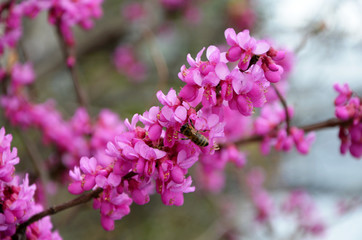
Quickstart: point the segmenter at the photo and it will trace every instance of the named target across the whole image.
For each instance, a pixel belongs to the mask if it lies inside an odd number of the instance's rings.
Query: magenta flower
[[[260,55],[266,53],[270,48],[269,44],[265,41],[258,41],[253,38],[249,36],[249,30],[245,30],[237,34],[235,32],[233,28],[228,28],[225,32],[225,36],[227,43],[232,47],[228,51],[226,55],[227,59],[232,62],[240,60],[238,64],[239,68],[243,71],[247,70],[249,66],[250,61],[253,55]]]
[[[162,200],[165,205],[172,205],[179,206],[183,205],[184,200],[183,195],[183,193],[195,192],[195,187],[191,187],[192,181],[190,175],[189,177],[185,179],[182,183],[176,183],[172,181],[168,183],[163,192],[161,195]]]
[[[113,62],[120,74],[122,74],[126,76],[128,80],[130,80],[136,82],[141,82],[145,80],[146,78],[146,74],[147,70],[146,65],[139,60],[136,56],[135,52],[134,51],[131,47],[127,46],[118,46],[113,55]]]
[[[142,4],[138,3],[132,3],[128,4],[122,8],[122,17],[123,15],[125,19],[131,22],[142,19],[146,14],[146,10]]]
[[[102,192],[100,197],[94,200],[93,209],[100,209],[101,217],[101,222],[102,226],[105,230],[110,231],[114,229],[114,221],[122,218],[130,212],[130,208],[129,207],[132,203],[132,199],[128,195],[124,193],[119,194],[115,188],[107,188]]]
[[[302,190],[297,190],[291,192],[288,197],[283,204],[282,209],[284,211],[291,214],[297,214],[297,218],[298,226],[302,229],[308,233],[313,235],[318,236],[322,235],[325,231],[325,224],[318,215],[318,213],[313,200],[308,193]]]
[[[13,66],[11,75],[12,79],[12,84],[14,84],[14,88],[17,88],[18,86],[30,84],[34,81],[35,75],[34,71],[31,64],[29,63],[22,65],[21,65],[17,63]]]
[[[353,157],[360,158],[362,155],[362,125],[361,121],[362,117],[362,105],[359,97],[354,97],[352,92],[347,84],[342,85],[335,84],[334,87],[339,94],[335,100],[335,113],[336,117],[342,120],[350,120],[351,122],[349,126],[341,126],[339,132],[339,138],[341,139],[341,143],[340,150],[343,155],[349,150]]]
[[[246,177],[246,181],[251,198],[254,205],[256,209],[256,216],[255,216],[257,221],[262,222],[268,221],[270,219],[271,215],[275,208],[274,203],[272,199],[268,193],[263,187],[264,178],[264,174],[262,170],[260,169],[253,169],[248,173]]]

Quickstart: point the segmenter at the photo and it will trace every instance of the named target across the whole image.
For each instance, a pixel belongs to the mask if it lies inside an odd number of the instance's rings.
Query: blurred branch
[[[75,57],[74,48],[70,48],[66,43],[62,35],[59,22],[56,25],[57,34],[59,39],[60,43],[61,50],[63,54],[64,60],[70,72],[72,80],[76,94],[77,100],[80,106],[86,107],[86,103],[84,94],[80,86],[78,76],[76,72],[75,66],[76,62],[74,64],[70,64],[67,62],[71,59],[69,58],[74,58],[74,61],[76,61]]]
[[[287,103],[285,99],[280,92],[277,87],[273,84],[271,84],[271,85],[276,93],[283,107],[285,112],[286,122],[286,129],[289,136],[290,130],[290,116],[289,116]]]
[[[336,118],[332,118],[321,122],[315,123],[312,124],[299,127],[298,128],[303,130],[306,132],[321,130],[327,128],[342,126],[347,126],[352,123],[352,120],[341,120]],[[264,137],[260,135],[253,135],[236,141],[235,140],[234,144],[239,145],[262,141]],[[220,147],[227,146],[227,142],[226,144],[220,145]]]
[[[20,137],[21,141],[22,141],[29,156],[35,171],[36,178],[40,178],[43,183],[44,181],[44,174],[41,173],[44,172],[46,171],[42,171],[40,165],[40,159],[42,159],[42,158],[39,151],[36,148],[33,141],[31,141],[26,133],[24,135],[23,131],[18,128],[16,128],[17,132]]]
[[[168,77],[169,73],[166,61],[165,60],[164,56],[160,50],[156,42],[156,38],[151,29],[147,28],[145,28],[144,33],[144,35],[148,43],[150,44],[151,56],[156,67],[157,73],[159,78],[157,87],[155,88],[161,90],[165,90],[167,87]]]
[[[305,46],[311,36],[314,36],[320,33],[326,29],[326,25],[324,21],[322,21],[317,23],[313,22],[312,25],[306,32],[302,38],[299,43],[295,48],[293,52],[296,54],[298,54]]]

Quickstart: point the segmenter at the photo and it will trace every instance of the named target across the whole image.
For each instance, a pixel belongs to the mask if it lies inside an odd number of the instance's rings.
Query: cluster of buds
[[[325,225],[321,218],[318,214],[317,209],[314,202],[312,198],[306,191],[300,190],[296,190],[291,192],[285,200],[282,207],[283,212],[288,214],[295,215],[298,225],[298,229],[304,232],[314,236],[320,236],[324,234],[326,226]]]
[[[94,0],[90,1],[86,0],[80,0],[76,1],[68,0],[52,0],[51,5],[49,11],[49,22],[55,25],[57,25],[67,45],[73,46],[75,42],[73,34],[71,28],[76,25],[78,25],[84,29],[88,30],[93,27],[93,18],[97,19],[102,16],[102,10],[101,6],[104,0]]]
[[[316,133],[312,132],[306,135],[303,130],[293,126],[289,130],[289,134],[288,131],[286,121],[286,112],[288,115],[290,120],[293,116],[294,111],[292,107],[288,107],[287,111],[278,104],[276,103],[271,104],[267,104],[262,108],[260,116],[255,120],[254,125],[254,130],[257,135],[263,136],[263,140],[261,146],[261,150],[263,154],[268,154],[272,145],[278,151],[287,151],[291,150],[294,145],[300,154],[307,154],[311,146],[315,139],[315,134]]]
[[[34,198],[34,194],[36,189],[36,185],[29,185],[28,175],[26,175],[21,184],[19,176],[14,176],[15,166],[19,161],[16,148],[11,148],[12,135],[9,134],[5,135],[5,129],[1,127],[0,132],[0,207],[0,235],[1,239],[9,239],[15,233],[17,225],[23,223],[33,215],[42,210],[42,206],[35,203]],[[51,233],[52,225],[49,217],[43,219],[28,226],[26,230],[26,235],[28,239],[42,239],[39,237],[48,237],[46,239],[50,239],[57,240],[61,238],[57,232]]]
[[[335,114],[337,118],[346,121],[350,121],[350,124],[346,125],[347,126],[341,125],[339,132],[339,138],[341,139],[341,143],[340,150],[343,155],[349,150],[352,156],[359,158],[362,156],[362,121],[361,123],[362,115],[362,108],[361,99],[357,96],[354,95],[347,84],[341,85],[335,83],[334,88],[339,94],[336,98],[334,102],[335,106]]]

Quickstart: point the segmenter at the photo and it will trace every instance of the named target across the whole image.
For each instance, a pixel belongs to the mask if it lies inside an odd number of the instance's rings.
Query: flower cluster
[[[45,0],[27,0],[20,3],[16,3],[16,1],[7,1],[0,3],[0,14],[1,12],[0,23],[1,29],[5,29],[4,30],[0,37],[0,57],[6,48],[14,48],[16,45],[22,34],[22,28],[21,21],[23,16],[26,16],[32,18],[36,17],[40,11],[47,9],[50,5],[50,2]]]
[[[273,200],[269,194],[264,188],[263,185],[265,177],[264,176],[264,172],[260,169],[256,168],[249,171],[246,177],[246,182],[250,196],[254,205],[256,212],[255,217],[257,221],[262,223],[270,220],[272,214],[275,209],[275,206]]]
[[[147,14],[145,7],[144,8],[143,4],[136,2],[132,3],[130,3],[122,7],[122,15],[127,21],[132,22],[143,19]]]
[[[126,76],[129,80],[133,80],[136,82],[140,82],[145,80],[146,74],[146,68],[145,64],[144,64],[138,60],[132,48],[128,46],[118,46],[113,56],[113,62],[119,72],[120,73]]]
[[[218,192],[222,190],[225,184],[225,168],[227,163],[230,162],[239,168],[243,167],[246,163],[246,154],[238,150],[238,149],[234,142],[241,138],[250,134],[251,124],[251,118],[244,116],[237,111],[234,111],[227,107],[223,106],[224,120],[225,124],[224,129],[224,138],[218,139],[218,143],[224,145],[220,149],[213,154],[202,154],[199,159],[199,163],[197,166],[197,175],[196,173],[198,187],[213,192]]]
[[[12,136],[10,134],[6,135],[5,134],[5,129],[2,127],[0,130],[0,160],[1,158],[0,167],[0,181],[3,182],[9,182],[13,179],[13,175],[15,170],[14,164],[15,165],[19,163],[19,159],[17,156],[17,150],[18,149],[14,148],[12,150],[10,145],[12,140]]]
[[[110,158],[105,155],[104,149],[108,141],[113,139],[119,133],[124,131],[125,127],[123,123],[116,114],[108,110],[102,110],[94,123],[92,123],[90,117],[84,108],[78,108],[71,119],[65,120],[56,108],[54,101],[50,100],[44,103],[32,103],[26,95],[25,86],[34,81],[35,74],[30,64],[26,64],[22,65],[17,63],[12,68],[8,74],[10,83],[6,91],[8,94],[0,96],[0,104],[4,109],[5,115],[13,125],[24,128],[35,127],[41,131],[44,144],[52,144],[56,147],[58,154],[57,158],[53,157],[48,165],[50,171],[53,169],[58,169],[60,165],[67,170],[79,164],[79,159],[83,156],[89,156],[93,155],[101,158],[105,161]],[[61,175],[66,172],[60,172]]]
[[[93,22],[92,18],[100,18],[102,15],[102,10],[101,6],[104,0],[91,0],[93,1],[85,0],[80,0],[76,1],[70,0],[51,0],[52,4],[49,10],[49,19],[50,23],[58,26],[61,33],[67,45],[72,46],[74,45],[74,37],[71,29],[74,25],[78,25],[87,30],[93,27]]]
[[[245,156],[239,153],[235,145],[229,145],[215,155],[215,150],[218,142],[226,142],[235,137],[235,133],[242,133],[246,128],[235,129],[235,120],[251,115],[254,107],[262,107],[265,102],[265,91],[269,84],[262,69],[262,63],[255,62],[251,68],[242,71],[236,66],[231,72],[227,65],[226,52],[222,53],[216,46],[209,46],[206,53],[208,61],[202,61],[201,57],[204,49],[200,51],[195,59],[188,55],[187,60],[191,67],[182,66],[178,77],[186,83],[178,95],[172,88],[166,95],[160,91],[156,94],[161,105],[152,107],[141,115],[135,114],[131,122],[125,121],[128,130],[117,136],[114,141],[108,142],[106,152],[112,160],[106,165],[102,158],[81,158],[80,167],[76,167],[69,173],[73,181],[69,186],[70,193],[78,194],[91,189],[102,188],[102,192],[95,202],[95,208],[100,209],[103,227],[108,230],[113,229],[113,221],[122,217],[129,212],[128,208],[132,201],[138,204],[146,204],[149,200],[149,195],[155,191],[160,194],[163,204],[181,206],[184,200],[183,193],[194,192],[191,176],[187,176],[188,170],[203,154],[201,165],[207,179],[219,174],[224,167],[226,162],[231,161],[241,168],[245,163]],[[206,184],[216,191],[221,187],[223,179],[219,178],[215,183]],[[231,133],[225,138],[225,129]]]
[[[199,9],[197,7],[197,1],[183,0],[159,0],[159,1],[161,5],[169,15],[173,15],[177,13],[183,17],[191,23],[195,24],[199,22],[201,18],[201,14]]]
[[[233,29],[229,28],[225,32],[226,41],[230,47],[226,54],[226,58],[231,62],[238,62],[239,70],[245,71],[249,69],[252,65],[256,64],[260,67],[264,74],[266,79],[271,82],[278,82],[281,78],[283,71],[283,67],[278,64],[278,60],[279,61],[283,60],[285,53],[284,51],[279,51],[271,47],[269,43],[263,40],[257,40],[253,38],[249,35],[249,30],[245,30],[237,34],[235,32]]]
[[[334,102],[335,106],[335,114],[337,118],[343,120],[352,122],[346,125],[341,125],[339,132],[339,138],[341,139],[341,143],[340,150],[343,155],[349,150],[352,156],[359,158],[362,156],[362,107],[361,100],[358,96],[354,96],[353,92],[349,88],[348,84],[340,85],[335,83],[334,89],[339,93]]]
[[[263,136],[263,140],[261,146],[261,150],[263,154],[268,154],[272,145],[275,149],[279,151],[289,151],[294,145],[301,154],[307,154],[311,146],[315,139],[315,134],[316,133],[312,132],[307,135],[305,135],[304,131],[294,126],[291,127],[289,133],[288,132],[287,127],[285,123],[286,119],[286,111],[280,105],[276,104],[267,104],[262,108],[260,116],[255,120],[254,125],[255,134]],[[290,106],[288,109],[288,115],[291,119],[293,115],[293,110]]]
[[[292,191],[279,203],[273,198],[273,194],[269,193],[263,186],[265,179],[264,172],[259,168],[253,168],[246,176],[247,189],[256,211],[255,216],[256,221],[269,227],[273,226],[272,221],[278,217],[285,217],[289,219],[292,217],[296,219],[296,226],[295,224],[296,231],[300,231],[304,234],[307,234],[315,236],[319,236],[325,232],[325,224],[323,220],[319,215],[318,210],[311,196],[306,191],[300,190]]]
[[[17,225],[23,223],[33,215],[40,211],[41,206],[37,205],[34,200],[34,194],[36,189],[36,185],[29,185],[28,175],[26,175],[21,184],[20,181],[20,176],[14,176],[15,167],[13,166],[19,162],[16,148],[11,149],[12,135],[9,134],[5,135],[5,128],[0,128],[0,157],[1,163],[0,170],[0,201],[1,207],[0,212],[0,235],[1,239],[9,239],[15,233]],[[34,223],[27,228],[26,235],[28,239],[39,239],[38,236],[47,236],[47,239],[62,239],[57,232],[51,233],[52,226],[49,218]]]
[[[313,200],[309,194],[302,190],[297,190],[291,192],[288,197],[284,202],[282,208],[283,211],[288,214],[294,214],[298,222],[298,228],[304,232],[316,236],[321,236],[325,231],[326,227],[320,216],[318,216],[317,210]]]
[[[251,1],[249,0],[241,1],[237,1],[233,0],[235,1],[229,1],[227,7],[227,12],[228,22],[229,22],[238,29],[253,29],[257,21],[257,15],[255,11],[251,5]]]

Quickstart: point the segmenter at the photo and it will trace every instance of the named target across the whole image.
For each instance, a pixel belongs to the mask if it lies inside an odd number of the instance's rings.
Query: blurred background
[[[156,92],[161,89],[165,92],[172,87],[178,91],[183,84],[177,77],[180,67],[186,63],[186,56],[189,52],[193,57],[204,47],[216,45],[222,48],[225,44],[224,30],[232,26],[237,32],[247,28],[256,39],[268,39],[278,46],[295,52],[295,66],[289,78],[288,103],[294,105],[296,115],[292,123],[297,126],[306,125],[334,117],[333,101],[336,95],[331,84],[348,82],[355,92],[362,96],[362,31],[362,1],[354,0],[339,1],[335,0],[208,0],[162,1],[158,0],[136,1],[105,0],[103,4],[104,15],[89,32],[76,28],[76,41],[77,71],[89,105],[90,113],[96,116],[101,109],[108,108],[119,114],[122,119],[129,118],[136,113],[142,113],[156,103]],[[362,209],[359,204],[362,191],[362,163],[348,155],[342,156],[339,151],[338,128],[321,130],[308,156],[302,156],[294,151],[287,154],[272,153],[269,157],[260,155],[258,143],[241,146],[249,154],[246,168],[236,171],[231,165],[227,170],[227,181],[225,189],[218,194],[199,191],[185,195],[185,204],[181,207],[170,207],[163,205],[158,195],[152,195],[150,203],[144,206],[132,205],[130,214],[117,222],[113,232],[105,232],[100,225],[99,213],[89,204],[68,210],[52,217],[54,225],[64,239],[198,239],[343,239],[362,240]],[[37,77],[34,89],[37,93],[39,103],[51,97],[57,101],[57,106],[67,119],[78,106],[70,75],[64,64],[55,30],[47,22],[47,16],[43,13],[34,20],[24,21],[23,47],[29,60],[33,63]],[[306,236],[292,236],[293,228],[290,219],[279,216],[266,228],[259,228],[253,224],[253,208],[241,182],[247,171],[256,166],[263,168],[265,173],[265,186],[277,202],[284,198],[288,190],[301,188],[306,189],[315,201],[317,210],[326,222],[326,234],[314,238]],[[351,212],[342,216],[337,214],[338,203],[343,199],[356,200],[357,204]],[[18,146],[22,169],[27,169],[27,154],[19,138],[15,134],[13,146]],[[51,198],[51,204],[59,204],[74,197],[58,186],[59,192]],[[29,134],[35,139],[40,139],[38,132],[29,130]],[[179,7],[167,2],[182,2]]]

